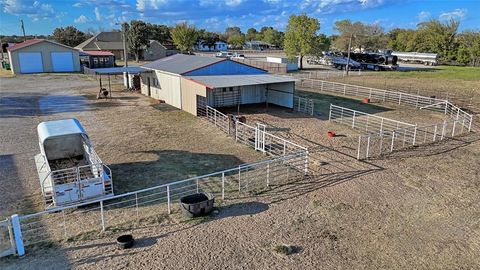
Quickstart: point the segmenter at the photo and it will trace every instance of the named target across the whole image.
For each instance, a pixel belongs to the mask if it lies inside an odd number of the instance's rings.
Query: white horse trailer
[[[82,202],[103,197],[113,196],[113,187],[111,170],[103,163],[94,150],[87,134],[77,119],[66,119],[64,120],[49,121],[40,123],[37,128],[39,139],[39,144],[41,153],[35,156],[35,160],[45,204],[45,209]]]

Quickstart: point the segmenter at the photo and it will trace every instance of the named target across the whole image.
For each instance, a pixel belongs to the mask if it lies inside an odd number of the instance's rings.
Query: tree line
[[[290,16],[285,32],[280,31],[272,27],[266,26],[260,29],[250,28],[244,33],[236,26],[227,27],[224,32],[212,32],[205,29],[198,29],[193,25],[182,23],[172,26],[147,23],[137,19],[121,25],[126,34],[129,50],[135,54],[137,59],[142,49],[149,45],[149,40],[156,40],[163,44],[174,45],[182,52],[191,52],[195,44],[200,43],[211,48],[219,41],[227,42],[231,47],[240,49],[244,46],[246,41],[262,41],[284,50],[289,57],[298,56],[302,58],[307,55],[319,55],[325,50],[343,51],[347,50],[350,39],[352,40],[352,48],[374,52],[380,49],[391,49],[395,51],[437,53],[443,63],[480,66],[480,32],[471,30],[459,31],[460,22],[453,19],[446,21],[432,20],[418,24],[416,29],[406,29],[396,28],[387,32],[379,24],[367,24],[359,21],[343,20],[336,21],[334,25],[335,34],[328,36],[320,32],[320,25],[318,19],[303,14]],[[90,29],[83,32],[71,26],[56,28],[50,36],[43,36],[39,38],[49,38],[66,45],[74,47],[91,37],[95,32]],[[0,36],[3,42],[22,42],[24,37],[14,36]]]

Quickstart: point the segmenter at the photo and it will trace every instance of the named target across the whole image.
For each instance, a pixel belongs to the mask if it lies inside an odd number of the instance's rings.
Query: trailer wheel
[[[379,66],[375,66],[374,69],[374,71],[380,71],[380,70]]]

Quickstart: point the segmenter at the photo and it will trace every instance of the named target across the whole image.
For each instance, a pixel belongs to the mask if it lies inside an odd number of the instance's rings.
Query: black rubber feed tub
[[[180,199],[181,203],[182,211],[187,217],[196,217],[206,215],[212,212],[214,203],[214,195],[210,193],[199,193],[191,195],[185,196]]]
[[[120,249],[127,249],[132,247],[134,243],[134,239],[132,235],[122,235],[117,238],[117,243]]]

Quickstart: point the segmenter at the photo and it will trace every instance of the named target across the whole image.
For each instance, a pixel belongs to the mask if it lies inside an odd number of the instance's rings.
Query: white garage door
[[[43,72],[43,64],[42,57],[40,52],[26,52],[24,53],[20,53],[18,54],[19,58],[20,70],[21,73],[34,73]]]
[[[51,55],[53,72],[70,72],[74,71],[73,54],[70,52],[52,52]]]

